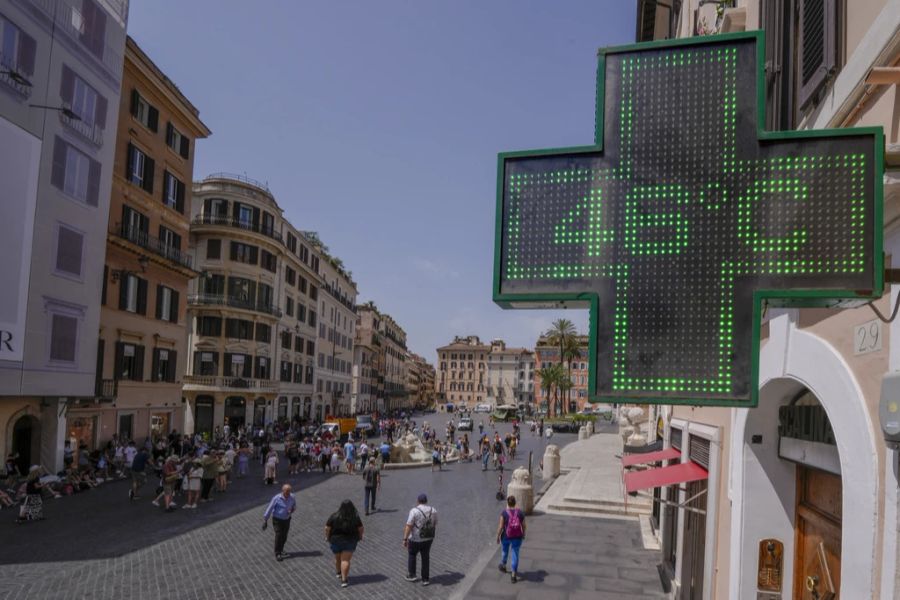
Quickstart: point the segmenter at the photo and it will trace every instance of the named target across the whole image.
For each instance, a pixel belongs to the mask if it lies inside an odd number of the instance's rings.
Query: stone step
[[[617,505],[610,504],[606,505],[602,505],[595,503],[573,502],[563,500],[563,502],[552,502],[546,506],[550,510],[560,511],[575,514],[582,514],[586,513],[600,515],[627,517],[636,518],[641,515],[650,515],[651,511],[649,506],[635,506],[629,503],[626,512],[626,507],[624,503]]]
[[[599,498],[590,498],[565,495],[562,500],[567,503],[569,502],[581,504],[595,505],[599,507],[613,507],[624,506],[626,503],[624,499],[620,500],[615,500]],[[637,498],[629,497],[627,503],[628,507],[647,508],[652,507],[652,501],[639,497]]]

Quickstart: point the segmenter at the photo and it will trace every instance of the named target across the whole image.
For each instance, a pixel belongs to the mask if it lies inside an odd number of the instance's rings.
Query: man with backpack
[[[426,494],[420,493],[417,499],[417,505],[410,510],[403,533],[403,545],[408,549],[408,565],[406,581],[413,582],[417,581],[416,570],[417,555],[421,553],[421,578],[423,587],[430,584],[429,576],[430,572],[430,549],[436,533],[437,517],[437,510],[427,504],[428,500]]]
[[[501,514],[497,532],[497,543],[501,544],[502,550],[501,560],[498,567],[501,572],[507,572],[506,562],[511,553],[511,583],[516,583],[518,579],[518,569],[520,549],[526,533],[525,516],[521,509],[516,508],[516,498],[510,494],[507,499],[507,508]]]
[[[380,489],[381,479],[379,470],[376,465],[376,461],[375,457],[371,457],[362,472],[365,488],[364,500],[365,512],[367,516],[372,512],[376,512],[376,493]]]

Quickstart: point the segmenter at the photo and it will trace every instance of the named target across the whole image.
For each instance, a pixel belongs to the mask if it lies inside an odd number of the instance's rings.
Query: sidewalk
[[[574,516],[569,511],[574,507],[591,505],[595,507],[621,503],[623,499],[620,461],[614,456],[622,451],[622,440],[617,434],[607,433],[569,444],[561,452],[561,468],[569,473],[560,476],[538,502],[533,515],[527,518],[528,534],[522,548],[518,583],[512,585],[509,575],[498,571],[499,548],[491,554],[489,561],[476,566],[475,571],[482,569],[468,590],[463,590],[465,598],[475,600],[494,598],[525,600],[596,600],[665,598],[657,567],[661,560],[660,551],[645,549],[641,525],[635,515],[598,514],[608,509],[593,510],[591,516]],[[544,483],[537,477],[535,483],[536,492]],[[554,509],[559,505],[565,505],[566,510]]]

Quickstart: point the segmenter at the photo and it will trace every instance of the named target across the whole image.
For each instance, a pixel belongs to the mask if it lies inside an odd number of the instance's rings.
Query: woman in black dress
[[[350,562],[357,545],[363,538],[364,528],[358,512],[351,500],[344,500],[337,511],[330,516],[326,523],[325,530],[325,539],[329,542],[335,558],[335,569],[337,577],[341,579],[341,587],[347,587],[349,574]]]

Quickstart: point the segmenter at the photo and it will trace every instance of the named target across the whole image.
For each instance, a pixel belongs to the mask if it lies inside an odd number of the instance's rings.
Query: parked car
[[[368,437],[378,436],[379,434],[377,422],[369,415],[361,415],[356,417],[356,425],[355,429],[359,433],[365,432]]]
[[[457,431],[473,431],[474,424],[472,419],[468,417],[464,417],[459,420],[457,427]]]
[[[477,404],[474,409],[474,412],[479,413],[490,413],[492,410],[492,406],[489,404]]]
[[[576,423],[570,420],[563,421],[556,421],[551,423],[550,425],[553,431],[557,433],[577,433],[581,424]]]

